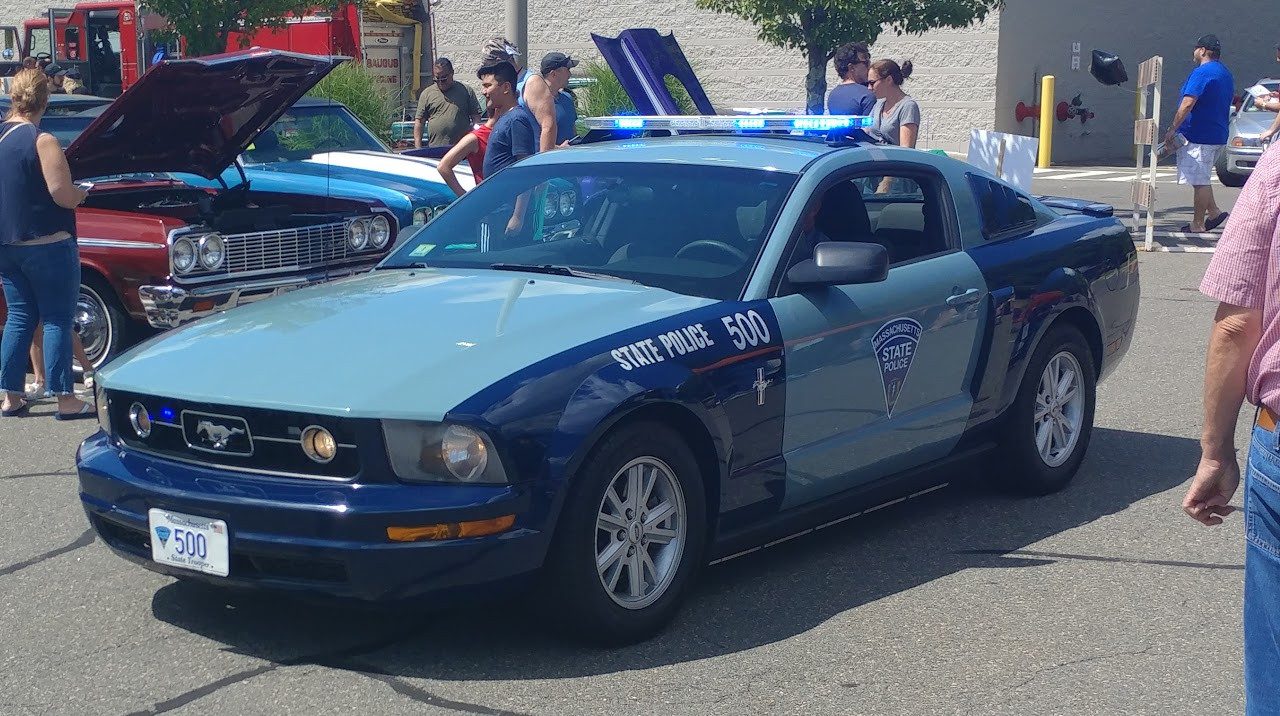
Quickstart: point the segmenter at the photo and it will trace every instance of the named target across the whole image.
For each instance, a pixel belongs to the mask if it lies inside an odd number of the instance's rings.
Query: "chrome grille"
[[[234,273],[313,267],[348,258],[347,222],[334,223],[296,228],[224,236],[226,251],[225,272]]]

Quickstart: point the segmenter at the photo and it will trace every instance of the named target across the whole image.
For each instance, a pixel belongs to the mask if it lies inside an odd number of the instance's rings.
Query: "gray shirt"
[[[904,96],[895,106],[882,116],[885,100],[881,99],[877,100],[873,110],[873,115],[875,122],[873,129],[877,130],[894,145],[901,145],[901,128],[908,124],[917,124],[917,129],[921,121],[921,114],[918,104],[909,96]]]

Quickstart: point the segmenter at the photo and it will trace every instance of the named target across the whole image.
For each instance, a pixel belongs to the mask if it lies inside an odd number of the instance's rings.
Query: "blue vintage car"
[[[647,119],[620,120],[635,134],[532,157],[486,180],[426,226],[412,228],[398,249],[369,274],[279,296],[181,328],[138,347],[100,372],[96,388],[101,430],[83,443],[77,457],[82,503],[96,532],[114,552],[153,571],[218,585],[370,601],[443,600],[535,583],[564,627],[589,639],[622,643],[650,636],[670,619],[705,563],[937,486],[956,462],[994,454],[990,476],[1015,493],[1042,494],[1064,487],[1077,471],[1089,445],[1098,382],[1115,369],[1131,343],[1140,296],[1133,238],[1107,206],[1029,196],[957,160],[920,151],[767,133],[778,121],[811,127],[815,118],[770,118],[740,124],[767,132],[643,136]],[[529,208],[553,179],[592,187],[577,234],[547,241],[533,231]]]
[[[400,226],[425,223],[456,198],[436,172],[433,161],[396,156],[341,103],[306,96],[288,108],[273,125],[256,136],[253,144],[242,154],[237,166],[228,167],[216,181],[183,174],[179,178],[189,185],[211,187],[240,185],[242,171],[253,189],[269,192],[364,199],[380,202],[394,214]],[[46,115],[41,127],[58,138],[65,148],[106,108],[95,106],[73,114]]]

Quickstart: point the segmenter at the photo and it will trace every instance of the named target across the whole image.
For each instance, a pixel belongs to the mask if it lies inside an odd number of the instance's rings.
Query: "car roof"
[[[823,143],[800,138],[735,135],[696,134],[667,137],[651,137],[611,140],[573,146],[571,151],[555,151],[535,154],[522,161],[521,165],[567,162],[598,163],[625,162],[663,163],[682,163],[757,169],[766,168],[778,171],[797,173],[815,159],[836,149]]]

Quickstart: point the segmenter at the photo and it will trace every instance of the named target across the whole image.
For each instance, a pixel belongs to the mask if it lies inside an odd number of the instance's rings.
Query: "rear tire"
[[[1005,490],[1023,495],[1045,495],[1063,489],[1075,475],[1086,453],[1091,436],[1095,411],[1097,374],[1091,349],[1079,329],[1069,324],[1050,327],[1033,355],[1006,420],[997,460],[992,463],[991,474],[996,483]]]
[[[654,636],[674,617],[688,587],[705,558],[707,524],[702,477],[693,452],[677,432],[662,424],[642,421],[605,436],[573,477],[544,572],[540,598],[562,628],[582,640],[603,645],[628,645]]]

